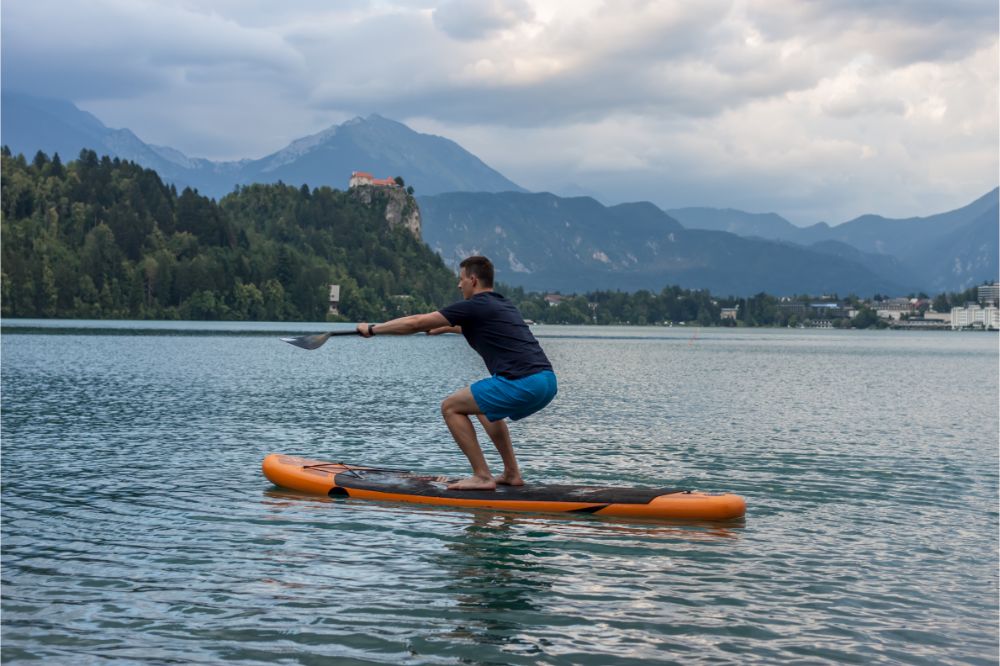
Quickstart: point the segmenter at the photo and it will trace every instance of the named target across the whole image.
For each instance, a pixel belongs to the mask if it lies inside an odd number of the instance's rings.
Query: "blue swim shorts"
[[[473,383],[470,388],[476,403],[489,421],[497,421],[508,417],[515,421],[526,417],[544,408],[557,394],[557,382],[555,374],[548,369],[522,378],[512,380],[496,375]]]

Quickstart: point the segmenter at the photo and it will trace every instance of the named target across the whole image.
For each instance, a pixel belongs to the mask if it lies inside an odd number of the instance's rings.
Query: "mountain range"
[[[606,289],[658,291],[668,283],[708,290],[715,294],[749,295],[763,291],[774,294],[805,293],[901,293],[905,284],[869,269],[856,260],[788,243],[741,237],[727,232],[685,228],[675,219],[649,202],[606,207],[589,197],[563,198],[547,193],[506,193],[451,193],[418,198],[423,218],[423,239],[452,266],[469,254],[482,253],[492,258],[504,282],[532,290],[560,290],[568,293]]]
[[[220,198],[242,184],[278,182],[345,189],[352,170],[369,171],[378,177],[401,176],[416,189],[423,216],[423,238],[451,264],[476,250],[495,258],[503,282],[536,290],[658,289],[668,284],[711,289],[714,293],[744,295],[764,291],[775,294],[849,292],[860,294],[956,291],[998,277],[998,189],[955,211],[908,219],[890,219],[871,214],[834,226],[822,223],[801,229],[774,213],[756,214],[730,209],[700,208],[661,209],[648,202],[606,206],[593,199],[528,192],[449,139],[415,132],[403,124],[377,115],[354,119],[299,140],[264,158],[222,162],[190,157],[173,148],[147,144],[128,129],[112,129],[68,101],[35,98],[4,90],[0,115],[2,142],[30,159],[38,149],[71,160],[84,147],[156,170],[165,181]]]
[[[858,262],[876,272],[929,291],[961,290],[987,279],[997,280],[998,271],[998,246],[1000,242],[1000,189],[995,189],[964,207],[949,212],[903,219],[891,219],[876,215],[865,215],[835,226],[820,223],[807,227],[798,227],[776,214],[752,214],[733,209],[691,208],[673,209],[666,211],[687,228],[726,231],[742,236],[795,243],[822,252]]]
[[[401,176],[420,193],[429,194],[453,191],[525,191],[450,139],[416,132],[402,124],[374,114],[364,118],[356,118],[293,142],[285,148],[262,158],[219,162],[189,157],[174,148],[146,144],[128,129],[110,129],[91,114],[64,100],[43,99],[5,91],[0,99],[0,136],[13,153],[23,153],[30,159],[39,149],[50,155],[57,152],[63,160],[75,158],[83,148],[134,162],[155,170],[164,179],[180,187],[190,187],[205,195],[220,198],[242,184],[279,182],[346,189],[352,171],[367,171],[379,178]]]

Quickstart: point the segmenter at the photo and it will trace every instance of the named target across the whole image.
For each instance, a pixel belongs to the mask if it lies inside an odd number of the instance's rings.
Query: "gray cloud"
[[[878,200],[923,207],[934,193],[950,206],[994,187],[997,175],[997,7],[996,2],[905,0],[871,3],[860,0],[708,0],[692,3],[643,0],[559,2],[555,0],[402,0],[275,3],[262,0],[183,0],[170,4],[138,0],[100,0],[82,5],[45,0],[10,0],[1,4],[3,88],[74,100],[112,126],[131,128],[146,140],[210,158],[258,157],[348,117],[376,112],[452,138],[529,188],[556,189],[575,183],[610,200],[647,198],[668,205],[713,204],[794,213],[804,222],[846,219],[865,207],[890,213]]]
[[[153,90],[182,86],[189,77],[196,78],[214,69],[227,73],[245,71],[244,76],[292,76],[301,63],[298,54],[284,43],[282,37],[261,29],[244,27],[235,21],[217,14],[202,14],[179,7],[153,4],[102,2],[91,4],[59,3],[52,0],[15,1],[3,4],[3,47],[4,87],[77,100],[143,95]]]
[[[903,66],[917,62],[959,59],[995,41],[998,16],[998,3],[975,0],[957,0],[953,2],[938,2],[934,0],[889,0],[885,2],[869,2],[865,0],[814,0],[803,2],[788,0],[752,0],[751,13],[757,26],[767,38],[779,40],[799,37],[810,39],[826,52],[833,53],[831,47],[849,47],[852,53],[869,52],[893,66]]]
[[[958,58],[996,40],[975,13],[932,26],[913,20],[893,25],[875,24],[857,8],[836,8],[826,17],[816,2],[797,12],[805,24],[814,26],[815,32],[791,33],[794,5],[783,14],[782,34],[758,44],[748,43],[748,35],[772,18],[768,11],[739,18],[729,2],[704,2],[677,16],[656,3],[634,3],[636,16],[630,16],[628,3],[619,3],[601,9],[586,20],[553,21],[532,40],[512,46],[499,43],[489,50],[450,45],[437,39],[417,17],[394,16],[398,30],[383,29],[388,19],[381,16],[352,26],[353,31],[329,49],[330,59],[381,38],[388,40],[397,35],[407,48],[379,63],[360,66],[350,78],[333,75],[324,88],[337,93],[317,96],[318,103],[367,109],[377,108],[394,115],[429,115],[455,122],[492,122],[517,128],[592,119],[616,112],[647,112],[698,116],[711,115],[758,100],[809,89],[866,51],[895,67],[937,58]],[[552,70],[536,77],[515,75],[518,57],[532,63],[554,62]],[[470,15],[487,5],[460,3]],[[871,108],[901,108],[897,102],[883,102]],[[845,113],[844,105],[829,105],[831,113]],[[433,12],[435,24],[444,8]],[[798,50],[789,56],[790,43]],[[479,69],[481,76],[467,75]]]
[[[572,120],[592,120],[613,112],[638,111],[691,115],[710,115],[755,98],[781,94],[812,85],[821,75],[814,59],[802,58],[775,66],[778,48],[766,47],[750,52],[740,45],[732,46],[733,28],[721,22],[729,12],[729,2],[706,2],[681,15],[650,13],[643,21],[634,21],[620,6],[604,10],[580,25],[556,23],[543,31],[523,49],[520,43],[491,52],[462,46],[454,48],[438,39],[418,17],[380,16],[351,27],[350,34],[339,33],[328,44],[326,60],[338,60],[345,52],[357,52],[376,39],[404,41],[409,46],[399,53],[341,72],[330,72],[329,94],[317,97],[319,103],[363,109],[377,108],[394,115],[428,115],[456,122],[492,122],[509,126],[559,125]],[[518,76],[517,59],[541,64],[539,76]],[[551,71],[543,71],[547,60],[555,62]],[[481,69],[480,76],[468,74]]]
[[[534,18],[534,13],[530,5],[524,0],[448,0],[433,10],[433,21],[435,26],[453,38],[461,40],[472,40],[484,38],[499,31],[513,28]]]

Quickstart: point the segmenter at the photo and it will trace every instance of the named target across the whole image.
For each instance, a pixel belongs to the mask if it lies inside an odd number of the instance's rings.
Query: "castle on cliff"
[[[360,171],[353,171],[349,183],[349,188],[366,185],[372,186],[389,187],[399,187],[399,184],[393,178],[375,179],[371,173]]]

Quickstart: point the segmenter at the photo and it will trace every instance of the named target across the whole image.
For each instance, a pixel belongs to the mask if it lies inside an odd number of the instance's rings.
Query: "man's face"
[[[472,297],[478,281],[476,277],[468,275],[465,268],[460,269],[458,286],[463,296],[463,298],[468,299]]]

